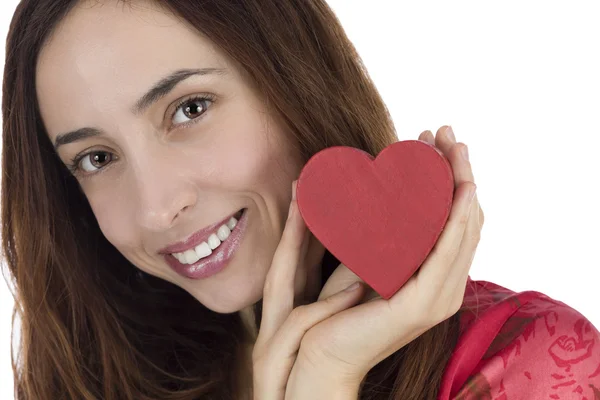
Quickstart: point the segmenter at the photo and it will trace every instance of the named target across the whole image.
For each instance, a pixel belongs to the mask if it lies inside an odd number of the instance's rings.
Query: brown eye
[[[198,118],[203,115],[207,108],[207,103],[212,101],[209,97],[197,97],[186,100],[179,105],[176,109],[173,115],[172,120],[173,125],[179,125],[186,124]]]
[[[93,151],[81,156],[79,161],[81,162],[81,168],[84,172],[88,173],[92,173],[97,170],[102,168],[112,159],[108,152],[98,151]],[[90,169],[88,165],[92,167]]]

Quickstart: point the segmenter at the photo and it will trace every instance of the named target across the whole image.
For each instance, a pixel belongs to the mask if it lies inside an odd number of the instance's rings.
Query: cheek
[[[134,247],[134,228],[130,221],[125,217],[128,213],[124,207],[129,202],[121,202],[109,197],[103,198],[98,196],[89,202],[102,233],[111,244],[121,252],[126,254],[129,248]]]
[[[231,140],[224,140],[222,150],[223,155],[218,158],[225,161],[219,163],[221,171],[218,172],[223,176],[229,178],[228,181],[233,183],[231,179],[235,180],[235,186],[248,188],[249,185],[261,187],[283,184],[294,179],[298,169],[298,162],[291,159],[289,146],[284,143],[280,132],[266,132],[261,130],[253,132],[241,132],[235,135],[231,135]]]

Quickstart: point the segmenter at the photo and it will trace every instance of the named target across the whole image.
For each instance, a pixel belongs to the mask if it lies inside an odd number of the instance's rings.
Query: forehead
[[[116,1],[91,2],[87,1],[79,4],[63,19],[40,53],[36,71],[36,87],[43,119],[49,131],[68,129],[72,125],[83,124],[90,125],[89,115],[85,115],[82,102],[86,98],[94,108],[109,112],[121,112],[131,105],[123,102],[133,102],[159,79],[178,69],[203,67],[230,68],[225,59],[209,40],[179,18],[172,16],[152,2],[134,2],[131,7]],[[65,115],[65,110],[69,110],[69,127],[61,125]]]

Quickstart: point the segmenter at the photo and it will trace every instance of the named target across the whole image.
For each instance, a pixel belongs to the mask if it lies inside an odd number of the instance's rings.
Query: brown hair
[[[220,314],[210,311],[188,293],[172,283],[140,272],[104,238],[86,199],[75,180],[59,160],[47,136],[36,101],[35,72],[38,53],[56,26],[78,0],[21,0],[12,19],[7,40],[3,87],[2,212],[2,249],[16,289],[13,330],[17,313],[22,323],[18,366],[11,351],[17,399],[232,399],[244,390],[236,377],[242,346],[247,336],[238,313]],[[203,33],[243,68],[280,119],[295,136],[305,160],[323,148],[336,145],[357,147],[375,155],[397,139],[389,113],[355,50],[336,17],[324,0],[162,0],[159,4]],[[456,343],[458,314],[434,327],[374,367],[363,381],[360,399],[435,399],[446,363]],[[327,251],[323,265],[324,283],[339,262]],[[261,300],[254,305],[257,327],[260,323]]]

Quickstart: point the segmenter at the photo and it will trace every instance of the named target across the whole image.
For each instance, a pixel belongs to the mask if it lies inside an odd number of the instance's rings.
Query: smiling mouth
[[[231,230],[226,223],[224,228],[219,227],[215,236],[221,229],[225,234],[227,228],[230,232],[222,242],[217,236],[217,240],[222,243],[216,245],[213,234],[209,235],[209,240],[200,244],[190,251],[186,251],[183,255],[177,255],[185,261],[183,263],[172,253],[163,254],[168,265],[178,274],[186,278],[195,280],[208,278],[216,274],[220,271],[226,268],[235,255],[242,243],[245,233],[248,228],[249,216],[246,209],[233,215],[228,222],[239,217],[239,220],[234,224]],[[201,257],[195,252],[198,246],[209,247],[210,252],[207,256]],[[216,246],[215,249],[210,249],[210,245]],[[207,243],[210,241],[211,245]]]
[[[182,264],[194,264],[200,260],[208,257],[221,246],[221,244],[227,241],[231,234],[235,229],[239,221],[243,216],[246,210],[245,208],[239,211],[235,214],[227,221],[214,229],[208,236],[206,239],[195,246],[182,252],[169,253]]]

